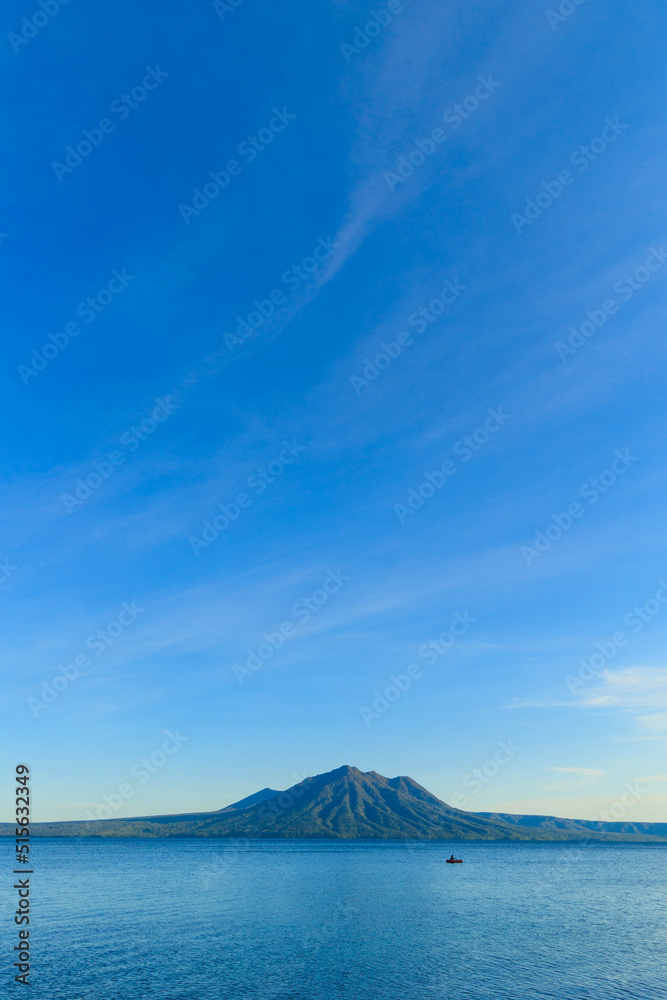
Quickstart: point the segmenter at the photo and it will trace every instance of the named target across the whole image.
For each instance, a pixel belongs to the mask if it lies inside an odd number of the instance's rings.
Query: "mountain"
[[[611,829],[620,825],[543,817],[516,816],[509,814],[476,814],[450,807],[409,777],[387,778],[373,771],[363,773],[355,767],[344,766],[327,773],[308,778],[283,792],[266,788],[216,812],[183,814],[85,822],[38,823],[31,826],[32,836],[167,837],[337,839],[515,840],[667,840],[667,824],[620,824],[634,827],[632,831]],[[0,835],[14,836],[13,824],[0,824]]]
[[[241,810],[257,804],[267,799],[274,798],[282,794],[281,791],[272,789],[267,787],[232,804],[218,811],[221,813],[236,810]]]
[[[502,822],[527,828],[534,828],[546,830],[562,830],[566,831],[641,835],[642,836],[655,836],[667,839],[667,823],[632,821],[615,822],[591,821],[535,815],[511,814],[484,812],[476,815],[497,822]]]

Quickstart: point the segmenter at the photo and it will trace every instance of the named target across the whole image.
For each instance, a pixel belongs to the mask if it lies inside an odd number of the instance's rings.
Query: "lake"
[[[295,1000],[299,998],[366,1000],[637,1000],[665,999],[667,845],[588,845],[445,842],[106,840],[52,838],[32,840],[33,888],[31,937],[33,1000],[133,1000],[140,997],[161,1000]],[[3,926],[13,927],[14,896],[8,894],[9,876],[3,880]],[[12,982],[10,934],[3,962],[12,997],[23,987]],[[11,840],[4,840],[8,871],[12,869]],[[451,852],[465,860],[461,866],[444,864]]]

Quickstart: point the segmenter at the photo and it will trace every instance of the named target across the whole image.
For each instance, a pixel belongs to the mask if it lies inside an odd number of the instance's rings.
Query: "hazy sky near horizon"
[[[600,818],[667,820],[667,602],[664,346],[667,251],[664,114],[666,9],[654,0],[631,8],[619,1],[553,4],[469,2],[271,4],[267,0],[135,6],[122,2],[89,10],[72,2],[31,28],[37,4],[4,9],[5,151],[0,219],[4,317],[1,600],[5,757],[32,765],[35,819],[81,819],[130,786],[115,816],[218,808],[266,785],[277,788],[347,763],[388,775],[408,774],[441,797],[475,811],[497,809]],[[166,756],[165,731],[188,738]],[[9,770],[0,818],[10,819]]]

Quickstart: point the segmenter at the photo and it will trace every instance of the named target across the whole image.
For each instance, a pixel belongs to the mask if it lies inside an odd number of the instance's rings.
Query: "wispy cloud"
[[[585,707],[600,708],[614,708],[633,711],[637,710],[667,708],[667,668],[659,667],[632,666],[618,671],[604,671],[597,686],[580,698],[575,700],[575,704]]]
[[[622,712],[631,715],[639,727],[649,734],[634,739],[660,739],[662,733],[667,733],[667,668],[661,667],[634,666],[615,671],[603,671],[596,685],[578,697],[565,701],[550,698],[536,699],[515,699],[508,707],[514,709],[539,708],[570,708],[594,710],[598,709]],[[586,769],[569,768],[548,768],[548,770],[584,774]]]
[[[570,776],[570,780],[563,780],[544,787],[546,791],[566,791],[572,788],[597,782],[606,772],[600,769],[571,766],[555,766],[546,768],[547,771],[554,772]],[[571,779],[579,779],[574,781]]]

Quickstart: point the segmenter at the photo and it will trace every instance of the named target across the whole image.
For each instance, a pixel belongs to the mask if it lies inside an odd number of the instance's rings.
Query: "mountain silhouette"
[[[244,809],[257,804],[267,799],[274,798],[282,794],[279,790],[271,789],[267,787],[258,792],[248,796],[218,811],[221,813],[225,812]]]
[[[346,765],[329,772],[308,778],[282,792],[267,788],[214,812],[181,814],[85,822],[38,823],[31,825],[31,834],[37,836],[169,837],[338,839],[519,840],[561,840],[584,839],[621,840],[667,840],[667,824],[618,824],[505,814],[477,814],[450,807],[410,777],[387,778],[374,771],[364,772],[355,767]],[[12,824],[0,824],[0,835],[13,835]]]

